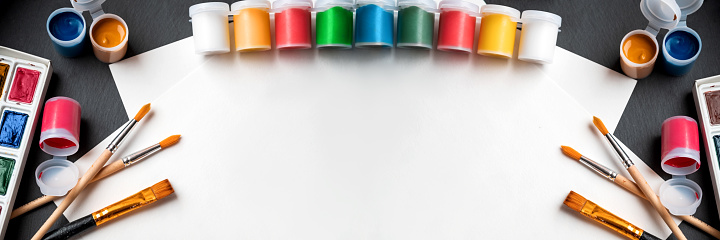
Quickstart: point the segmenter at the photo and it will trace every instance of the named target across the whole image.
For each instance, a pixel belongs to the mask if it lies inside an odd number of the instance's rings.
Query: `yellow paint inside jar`
[[[499,14],[491,14],[481,18],[481,24],[478,39],[478,48],[477,53],[483,55],[500,57],[511,58],[514,50],[517,22],[513,21],[510,16]]]
[[[127,32],[123,23],[115,19],[111,18],[106,18],[98,21],[94,26],[92,30],[92,37],[95,42],[102,47],[111,48],[120,45],[123,41],[126,36]]]
[[[235,45],[236,51],[243,52],[262,51],[271,49],[270,24],[269,14],[265,9],[251,8],[247,8],[239,11],[237,15],[234,15]]]
[[[651,61],[657,52],[657,48],[653,40],[649,36],[642,34],[636,34],[631,36],[630,36],[624,41],[622,49],[623,49],[623,53],[631,62],[639,64],[643,64]]]

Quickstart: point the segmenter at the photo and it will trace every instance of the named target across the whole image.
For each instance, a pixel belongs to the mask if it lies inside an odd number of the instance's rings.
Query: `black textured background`
[[[47,97],[62,96],[72,97],[80,102],[83,108],[81,139],[81,150],[69,158],[73,161],[93,147],[128,119],[107,65],[95,59],[89,48],[83,56],[75,58],[64,58],[55,52],[45,30],[45,23],[50,13],[56,9],[71,6],[68,0],[0,0],[0,45],[51,59],[54,70]],[[650,166],[665,179],[671,177],[660,170],[660,125],[664,119],[677,115],[685,115],[697,118],[691,92],[693,80],[720,74],[720,47],[717,43],[720,38],[720,1],[708,0],[699,11],[689,17],[688,25],[699,33],[703,42],[702,52],[691,72],[683,77],[670,77],[657,70],[649,77],[639,81],[620,122],[615,134]],[[524,10],[536,9],[553,12],[563,17],[562,31],[557,45],[616,71],[620,72],[618,52],[620,41],[627,32],[636,29],[644,29],[648,22],[639,11],[639,0],[570,1],[566,0],[487,0],[488,3],[501,4]],[[125,20],[131,30],[127,58],[193,35],[188,21],[188,7],[203,0],[152,1],[148,0],[108,0],[103,6],[105,12],[117,14]],[[56,207],[52,203],[9,222],[6,239],[29,239]],[[720,227],[709,171],[704,166],[700,171],[687,177],[699,183],[705,194],[703,201],[695,216],[716,228]],[[34,181],[29,180],[36,166],[51,157],[42,151],[33,143],[25,168],[24,177],[14,205],[19,206],[41,195]],[[689,239],[713,239],[684,222],[680,227]],[[86,22],[90,22],[89,14],[85,13]],[[56,226],[67,223],[63,218]],[[537,236],[546,240],[552,236]],[[39,130],[34,139],[38,140]]]

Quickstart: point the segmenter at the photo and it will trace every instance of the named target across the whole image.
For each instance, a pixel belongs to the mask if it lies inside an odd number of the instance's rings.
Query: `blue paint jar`
[[[676,0],[680,10],[680,19],[677,27],[670,29],[662,41],[662,51],[661,64],[666,72],[671,75],[680,76],[689,72],[692,68],[702,49],[702,42],[700,37],[697,32],[691,29],[686,26],[686,19],[688,15],[693,13],[699,9],[704,1],[701,0]]]
[[[357,2],[359,7],[356,10],[356,20],[355,45],[360,48],[377,47],[389,48],[394,46],[394,41],[393,37],[394,29],[394,14],[395,2],[392,0],[360,0]]]
[[[60,8],[51,13],[47,20],[46,29],[55,48],[58,53],[66,57],[74,57],[80,55],[83,51],[86,40],[86,23],[81,13],[72,8]]]

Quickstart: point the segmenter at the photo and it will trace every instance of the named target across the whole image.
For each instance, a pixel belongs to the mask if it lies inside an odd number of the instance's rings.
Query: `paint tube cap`
[[[189,15],[191,18],[196,14],[202,13],[205,12],[223,12],[223,14],[227,15],[229,11],[230,8],[228,3],[220,2],[208,2],[204,3],[201,3],[193,5],[189,8]]]
[[[35,169],[35,179],[41,191],[44,195],[55,196],[63,196],[76,185],[79,175],[79,170],[73,163],[63,158],[53,158],[42,163]]]
[[[492,4],[488,4],[483,6],[480,12],[482,17],[494,14],[500,14],[509,16],[512,20],[513,21],[518,22],[520,19],[520,13],[517,9],[505,6]]]
[[[480,8],[479,6],[473,3],[465,1],[457,0],[444,0],[440,2],[439,3],[439,7],[437,7],[441,10],[460,10],[466,13],[471,14],[476,14],[479,12]]]
[[[346,9],[350,10],[353,8],[354,4],[354,0],[317,0],[315,3],[315,10],[318,11],[323,11],[336,6],[342,7]]]
[[[679,7],[681,11],[681,21],[684,21],[687,16],[697,11],[702,5],[704,1],[705,0],[675,0]]]
[[[396,7],[395,6],[395,1],[393,0],[357,0],[357,5],[361,6],[373,4],[377,5],[387,10],[393,10],[392,8]]]
[[[662,204],[674,215],[693,215],[700,203],[703,195],[702,190],[698,184],[692,181],[687,179],[683,176],[673,176],[673,178],[662,184],[658,193]]]
[[[555,14],[547,12],[535,10],[527,10],[522,12],[521,22],[523,22],[535,20],[540,20],[549,22],[554,24],[558,26],[559,27],[561,26],[562,18],[559,16]]]
[[[243,0],[245,1],[240,1],[236,2],[231,5],[231,11],[233,12],[249,8],[270,9],[271,5],[270,1],[264,0]]]
[[[105,0],[71,0],[71,5],[77,10],[81,12],[85,11],[89,11],[93,19],[105,13],[103,12],[101,4],[105,2]]]
[[[641,0],[640,4],[640,8],[642,13],[649,21],[649,27],[654,29],[654,30],[658,31],[662,28],[669,29],[674,28],[679,23],[681,12],[679,7],[675,0]]]
[[[278,9],[297,8],[312,8],[313,3],[312,0],[277,0],[272,3],[273,9]]]
[[[667,119],[663,122],[661,129],[661,168],[666,172],[672,175],[687,175],[695,172],[701,167],[700,156],[699,134],[697,122],[692,118],[685,116],[675,116]]]
[[[398,0],[397,4],[399,8],[415,6],[427,11],[430,10],[436,10],[437,8],[437,4],[435,1],[431,0]]]

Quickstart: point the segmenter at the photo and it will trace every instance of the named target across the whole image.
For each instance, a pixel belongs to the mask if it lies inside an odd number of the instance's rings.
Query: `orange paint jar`
[[[265,0],[246,0],[233,3],[230,8],[233,13],[235,44],[235,50],[241,52],[265,51],[271,49],[271,42],[270,19],[268,10],[270,9],[270,2]]]
[[[656,44],[651,37],[644,34],[637,34],[628,36],[624,41],[622,47],[623,53],[628,60],[634,63],[643,64],[651,61],[658,53]]]
[[[94,19],[94,20],[90,28],[90,37],[95,56],[101,61],[107,63],[117,62],[123,58],[127,50],[127,46],[129,31],[126,22],[118,16],[113,14],[104,14]]]

